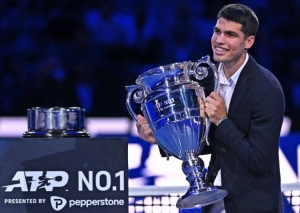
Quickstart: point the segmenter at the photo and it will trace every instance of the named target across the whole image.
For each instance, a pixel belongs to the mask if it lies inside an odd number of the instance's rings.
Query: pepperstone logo
[[[52,208],[56,211],[59,211],[63,209],[67,203],[67,200],[61,197],[55,196],[51,196],[50,199]]]

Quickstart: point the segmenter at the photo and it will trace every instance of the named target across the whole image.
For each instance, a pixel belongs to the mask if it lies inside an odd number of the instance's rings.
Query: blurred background
[[[70,107],[77,106],[86,109],[86,127],[93,137],[126,136],[129,142],[129,186],[150,185],[172,186],[187,185],[184,175],[181,171],[181,162],[173,158],[168,161],[160,157],[157,147],[144,142],[138,138],[135,129],[135,123],[130,116],[125,105],[126,93],[125,86],[134,84],[139,74],[158,66],[188,60],[195,61],[211,52],[210,40],[218,11],[223,5],[231,3],[244,3],[255,11],[260,21],[259,31],[254,45],[249,51],[259,63],[274,73],[282,85],[286,100],[285,120],[281,136],[280,152],[282,183],[299,183],[300,176],[300,30],[298,26],[300,18],[300,0],[273,1],[269,0],[242,0],[238,1],[222,0],[174,0],[170,1],[152,0],[0,0],[0,137],[20,137],[27,128],[27,109],[34,107]],[[209,156],[204,156],[204,162],[208,165]],[[300,206],[299,198],[296,205]],[[139,106],[134,106],[137,111]]]
[[[124,1],[118,0],[0,0],[0,116],[26,116],[28,108],[39,106],[49,107],[58,106],[62,107],[79,106],[86,109],[87,117],[129,117],[125,104],[126,91],[125,85],[135,84],[135,80],[139,74],[158,66],[186,60],[196,60],[207,54],[211,54],[210,39],[218,10],[225,4],[238,2],[227,0],[214,1],[210,0],[173,0],[172,2],[156,0],[130,0]],[[270,70],[277,76],[283,87],[286,99],[286,115],[292,119],[291,131],[300,131],[300,38],[300,29],[296,24],[300,17],[300,0],[288,0],[275,3],[270,0],[242,0],[238,3],[243,3],[249,6],[256,12],[261,24],[256,41],[250,52],[258,62]]]

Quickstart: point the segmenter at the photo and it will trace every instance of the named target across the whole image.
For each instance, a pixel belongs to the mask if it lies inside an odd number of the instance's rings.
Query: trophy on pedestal
[[[214,90],[217,91],[218,83],[218,75],[216,67],[210,60],[209,56],[205,56],[196,62],[187,62],[175,63],[164,66],[157,67],[139,75],[136,81],[136,85],[126,86],[127,92],[126,106],[131,116],[138,122],[137,116],[131,106],[132,97],[136,103],[141,105],[141,109],[149,125],[158,144],[164,151],[177,158],[183,161],[182,165],[182,169],[190,185],[186,193],[177,202],[176,206],[180,209],[187,209],[209,205],[223,198],[227,195],[227,191],[208,185],[204,180],[204,163],[202,159],[198,157],[204,146],[209,145],[208,136],[209,128],[211,123],[209,119],[200,115],[200,107],[199,100],[205,101],[204,89],[195,81],[191,80],[191,76],[199,80],[203,79],[207,76],[209,67],[214,71]]]

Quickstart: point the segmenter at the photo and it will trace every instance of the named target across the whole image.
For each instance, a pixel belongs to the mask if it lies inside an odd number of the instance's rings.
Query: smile
[[[224,48],[219,47],[215,47],[215,50],[219,52],[227,52],[228,50]]]

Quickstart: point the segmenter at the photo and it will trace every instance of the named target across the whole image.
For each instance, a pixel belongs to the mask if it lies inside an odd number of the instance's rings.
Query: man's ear
[[[248,36],[250,37],[246,38],[245,47],[243,48],[247,49],[251,48],[254,43],[255,39],[255,36]]]

